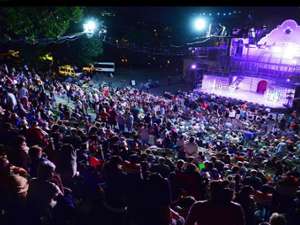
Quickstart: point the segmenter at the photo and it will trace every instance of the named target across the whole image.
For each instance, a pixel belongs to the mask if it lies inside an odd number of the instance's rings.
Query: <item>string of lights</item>
[[[202,12],[197,15],[206,16],[213,17],[217,17],[232,16],[242,14],[242,11],[240,10],[231,10],[233,11],[213,12]]]
[[[27,39],[23,39],[7,40],[1,40],[0,42],[3,44],[11,43],[16,44],[35,44],[44,45],[56,43],[57,44],[61,44],[67,41],[72,41],[77,40],[77,39],[85,34],[84,32],[74,34],[65,36],[54,38],[43,38],[32,41]]]

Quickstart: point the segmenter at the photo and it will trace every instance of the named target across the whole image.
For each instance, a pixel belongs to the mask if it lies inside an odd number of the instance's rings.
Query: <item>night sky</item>
[[[105,16],[102,18],[108,29],[108,36],[120,40],[123,38],[129,41],[129,43],[136,43],[140,46],[148,46],[154,48],[163,45],[167,46],[173,45],[180,45],[185,43],[194,41],[199,34],[193,29],[192,25],[193,19],[199,16],[206,18],[213,23],[216,28],[220,24],[227,26],[229,33],[232,28],[243,28],[247,31],[251,27],[261,28],[265,24],[269,30],[273,29],[282,22],[287,19],[293,19],[300,23],[300,7],[209,7],[144,7],[107,7],[95,8],[100,11],[103,10],[108,12],[112,12],[115,16]],[[117,58],[114,57],[110,60],[119,61],[123,58],[129,58],[131,63],[141,60],[141,64],[148,63],[153,56],[149,54],[136,54],[133,51],[124,49],[118,50],[111,48],[107,48],[103,57],[117,56]],[[161,65],[170,58],[163,57]],[[157,34],[153,31],[157,29]]]
[[[191,21],[197,16],[202,13],[206,13],[205,17],[211,20],[215,23],[221,23],[225,25],[229,28],[251,25],[259,27],[266,25],[272,28],[281,22],[286,19],[294,19],[298,22],[300,22],[300,7],[113,7],[105,9],[115,12],[116,16],[112,18],[107,19],[107,23],[111,31],[122,29],[125,30],[137,23],[138,21],[142,21],[150,25],[159,25],[172,27],[174,42],[179,41],[189,41],[194,35],[191,25]],[[242,13],[233,14],[234,11],[239,11]],[[207,15],[211,12],[211,16]],[[217,13],[221,13],[218,17]],[[232,13],[230,16],[227,14]],[[223,15],[225,12],[226,16]]]

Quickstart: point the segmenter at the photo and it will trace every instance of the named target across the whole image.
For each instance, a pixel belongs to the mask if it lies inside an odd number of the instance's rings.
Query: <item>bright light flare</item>
[[[297,50],[295,46],[288,45],[290,46],[287,46],[284,52],[283,57],[287,59],[293,59],[295,56],[297,52]]]
[[[195,18],[194,25],[195,30],[200,31],[201,31],[205,29],[207,24],[205,19],[201,18],[197,18],[196,20]]]
[[[297,47],[295,46],[289,45],[285,47],[276,46],[272,47],[272,53],[277,57],[279,57],[285,59],[293,59],[297,54]]]
[[[277,46],[273,46],[275,47],[272,47],[272,52],[275,53],[281,53],[282,52],[282,48]]]
[[[92,34],[96,31],[97,27],[97,25],[96,21],[92,20],[88,20],[87,22],[83,24],[83,27],[84,33]]]

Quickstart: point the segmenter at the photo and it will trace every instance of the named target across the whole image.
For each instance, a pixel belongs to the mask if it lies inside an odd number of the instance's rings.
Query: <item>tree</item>
[[[61,63],[80,64],[84,64],[96,60],[102,53],[102,42],[96,35],[92,38],[88,38],[84,36],[79,37],[77,40],[58,42],[55,41],[50,43],[48,39],[53,39],[69,34],[73,34],[82,31],[83,14],[87,14],[88,15],[90,11],[82,7],[4,7],[0,9],[0,22],[2,25],[0,28],[0,39],[12,40],[9,45],[19,50],[25,63],[36,64],[40,56],[48,53],[52,53],[55,59]],[[21,40],[20,42],[14,40]]]
[[[72,23],[78,22],[81,18],[83,14],[83,7],[4,7],[0,9],[0,18],[2,35],[7,39],[24,39],[30,41],[34,43],[41,38],[55,38],[65,34],[69,28]]]
[[[84,36],[74,41],[59,45],[56,49],[57,49],[54,53],[55,58],[61,59],[61,63],[81,65],[84,65],[92,62],[98,60],[101,55],[103,51],[102,46],[102,42],[97,35],[94,36],[90,38]]]

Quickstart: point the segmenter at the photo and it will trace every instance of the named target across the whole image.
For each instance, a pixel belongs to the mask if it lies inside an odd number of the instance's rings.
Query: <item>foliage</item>
[[[21,57],[24,62],[30,64],[46,64],[40,60],[41,56],[49,53],[53,55],[54,60],[53,64],[65,64],[63,63],[82,65],[96,60],[102,53],[102,42],[96,35],[91,38],[87,38],[85,35],[80,37],[76,40],[69,41],[65,41],[62,43],[53,43],[45,42],[41,39],[55,38],[69,34],[77,33],[82,31],[83,14],[89,14],[91,11],[84,7],[2,7],[0,10],[0,22],[2,25],[0,28],[0,38],[8,40],[27,40],[27,42],[9,42],[15,49],[20,50]]]
[[[24,38],[30,41],[34,42],[38,39],[43,38],[54,38],[62,35],[66,33],[69,28],[71,23],[79,21],[83,14],[83,9],[80,7],[4,7],[0,9],[0,21],[2,25],[2,34],[14,39],[17,38]]]
[[[91,38],[83,37],[80,38],[75,41],[70,42],[66,44],[63,44],[58,47],[57,46],[57,51],[54,52],[55,58],[61,59],[60,65],[61,64],[65,64],[85,65],[94,61],[98,59],[101,55],[103,51],[102,46],[102,41],[95,34],[95,36]]]

